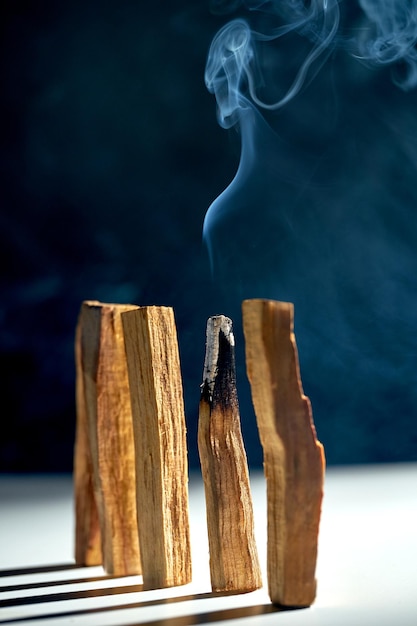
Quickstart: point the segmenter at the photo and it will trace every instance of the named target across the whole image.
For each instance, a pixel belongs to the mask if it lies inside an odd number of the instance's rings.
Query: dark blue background
[[[416,94],[403,92],[393,85],[390,69],[371,70],[340,52],[333,55],[317,78],[273,124],[288,148],[276,160],[291,165],[297,202],[288,189],[276,213],[262,215],[262,193],[253,208],[235,206],[217,225],[213,237],[221,245],[222,269],[213,282],[201,233],[206,209],[232,179],[239,160],[239,131],[223,131],[216,122],[214,98],[205,89],[203,78],[206,56],[212,37],[227,17],[210,12],[209,2],[58,2],[5,1],[1,10],[1,95],[0,316],[1,404],[0,471],[70,471],[75,424],[73,336],[82,299],[174,306],[182,360],[191,465],[197,466],[196,429],[207,317],[221,312],[234,318],[238,345],[238,379],[243,429],[250,463],[259,466],[262,458],[244,370],[240,315],[241,298],[262,296],[293,300],[304,390],[312,401],[318,435],[325,445],[328,463],[384,462],[417,460],[417,428],[416,185],[417,143]],[[303,186],[297,163],[305,163],[306,156],[320,164],[320,188]]]

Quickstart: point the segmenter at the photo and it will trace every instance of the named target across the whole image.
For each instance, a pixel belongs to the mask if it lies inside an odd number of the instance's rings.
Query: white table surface
[[[190,480],[190,509],[193,556],[193,582],[189,585],[162,590],[141,591],[141,576],[114,578],[106,576],[100,567],[78,568],[73,565],[73,515],[72,482],[70,476],[0,476],[0,622],[42,626],[108,626],[142,624],[177,626],[218,622],[224,626],[240,625],[317,626],[417,626],[417,463],[368,467],[330,468],[327,472],[320,536],[317,572],[318,590],[316,602],[309,609],[281,611],[271,605],[265,588],[248,594],[220,596],[211,594],[203,488],[199,476],[192,473]],[[252,472],[252,482],[257,540],[262,565],[265,571],[266,535],[265,483],[261,472]]]

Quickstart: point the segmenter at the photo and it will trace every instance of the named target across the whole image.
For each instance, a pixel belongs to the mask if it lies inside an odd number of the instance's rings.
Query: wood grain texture
[[[316,593],[315,573],[325,465],[323,447],[317,440],[309,399],[303,393],[300,377],[296,344],[293,329],[293,304],[264,300],[245,300],[243,304],[243,320],[245,340],[247,370],[264,456],[264,467],[267,483],[268,529],[267,565],[269,594],[273,603],[288,606],[308,606],[313,603]]]
[[[92,301],[86,301],[82,304],[79,319],[79,339],[82,382],[79,387],[85,401],[79,400],[80,407],[85,406],[88,444],[91,460],[93,484],[101,535],[103,566],[107,573],[121,576],[141,573],[135,487],[135,455],[130,397],[121,316],[121,312],[138,308],[132,305],[108,304]]]
[[[262,581],[254,532],[253,510],[246,454],[242,438],[236,384],[234,341],[231,320],[222,315],[208,319],[207,330],[206,352],[200,403],[198,433],[198,445],[205,490],[210,560],[211,585],[214,591],[250,592],[261,587]]]
[[[77,565],[84,566],[98,565],[102,563],[101,538],[97,507],[94,493],[93,478],[93,469],[88,437],[87,415],[81,358],[81,321],[79,320],[76,330],[75,345],[76,385],[76,431],[74,453],[74,492],[75,514],[75,561]]]
[[[169,307],[148,306],[122,314],[131,394],[136,454],[137,504],[144,587],[150,589],[185,584],[191,582],[191,561],[188,504],[188,467],[182,382],[176,330],[173,310]]]

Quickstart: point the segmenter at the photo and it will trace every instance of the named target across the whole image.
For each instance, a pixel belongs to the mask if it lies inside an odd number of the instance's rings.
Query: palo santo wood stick
[[[105,304],[86,300],[81,306],[78,335],[82,383],[79,388],[79,393],[84,395],[78,399],[80,421],[83,421],[82,413],[85,407],[87,428],[88,446],[90,454],[95,498],[101,533],[103,565],[107,573],[121,576],[141,573],[136,507],[134,445],[131,409],[121,316],[121,312],[137,308],[132,305]]]
[[[198,445],[205,489],[210,559],[211,584],[214,591],[248,592],[260,588],[262,583],[254,532],[253,512],[246,455],[242,438],[236,384],[234,341],[231,319],[221,315],[208,319],[206,350],[199,414]]]
[[[168,307],[150,306],[127,312],[122,315],[130,385],[136,453],[136,472],[138,519],[144,586],[149,589],[159,588],[185,584],[191,582],[191,562],[188,505],[188,471],[185,422],[181,375],[177,339],[173,310]]]
[[[75,348],[76,378],[76,433],[74,453],[74,490],[75,512],[75,563],[82,566],[98,565],[102,563],[101,538],[97,507],[94,493],[92,461],[88,438],[87,423],[87,417],[81,356],[81,325],[80,320],[76,327]]]
[[[315,599],[316,589],[315,570],[325,464],[323,446],[317,441],[309,400],[303,393],[299,372],[297,351],[293,329],[293,305],[289,303],[261,300],[245,300],[243,304],[243,320],[246,350],[247,371],[264,455],[264,467],[267,483],[268,529],[267,565],[269,593],[273,603],[288,606],[310,606]]]

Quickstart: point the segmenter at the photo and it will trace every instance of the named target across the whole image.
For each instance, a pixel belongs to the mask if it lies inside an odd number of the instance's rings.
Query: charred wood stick
[[[215,316],[208,319],[206,351],[199,411],[198,445],[205,491],[210,559],[211,584],[214,591],[249,592],[262,586],[262,582],[254,533],[254,522],[247,461],[241,431],[235,372],[234,339],[231,320],[224,316]]]
[[[247,371],[264,455],[264,467],[267,483],[268,529],[267,561],[268,587],[272,602],[281,605],[298,607],[311,605],[315,599],[316,589],[315,572],[325,464],[323,447],[317,440],[309,399],[304,395],[300,378],[297,351],[293,327],[293,305],[289,303],[263,300],[245,300],[243,304],[243,320],[246,350]]]
[[[127,312],[122,315],[131,394],[136,456],[136,481],[139,531],[144,585],[148,590],[185,584],[191,582],[191,564],[188,501],[188,468],[182,383],[176,331],[173,310],[168,307],[150,306]]]
[[[83,516],[82,502],[87,502],[85,525],[89,527],[88,515],[94,516],[92,503],[88,501],[89,477],[91,471],[92,482],[100,529],[103,566],[107,573],[121,576],[141,573],[136,507],[134,445],[130,397],[121,316],[122,311],[138,308],[130,305],[105,304],[93,301],[84,301],[81,307],[77,329],[78,372],[77,405],[80,430],[77,435],[76,468],[76,489],[81,490],[76,496],[76,519]],[[86,540],[80,535],[76,542],[81,553]],[[85,486],[80,477],[84,463],[86,466]],[[83,523],[79,522],[78,526],[80,534]]]

